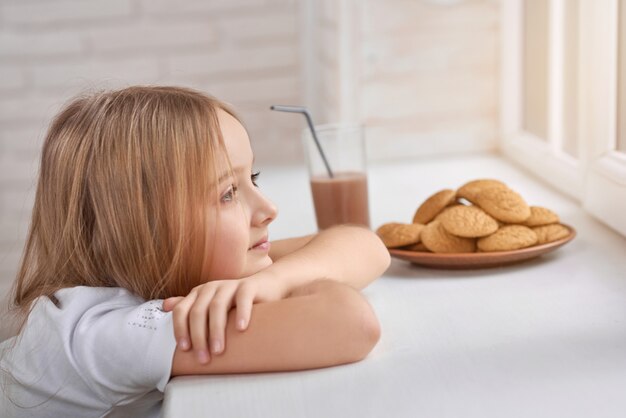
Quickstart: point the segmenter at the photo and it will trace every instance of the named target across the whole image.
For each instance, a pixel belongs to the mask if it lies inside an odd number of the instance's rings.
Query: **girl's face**
[[[233,116],[222,110],[218,110],[218,120],[232,168],[232,176],[228,174],[227,166],[223,164],[218,171],[220,175],[218,190],[219,198],[219,208],[211,207],[217,212],[209,214],[209,228],[207,240],[214,243],[208,245],[209,251],[213,248],[212,254],[205,254],[201,276],[207,280],[237,279],[251,275],[271,265],[272,261],[269,256],[268,225],[277,217],[277,208],[263,196],[255,183],[255,174],[252,170],[253,156],[248,136],[244,128]],[[217,224],[212,223],[216,218]]]

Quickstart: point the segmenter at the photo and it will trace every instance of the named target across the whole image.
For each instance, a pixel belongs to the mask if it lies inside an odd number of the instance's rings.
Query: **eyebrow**
[[[225,172],[219,176],[218,184],[220,184],[225,181],[225,180],[231,176],[231,171],[227,171]],[[239,166],[241,167],[237,167],[232,170],[232,173],[236,173],[242,171],[245,167],[243,166]],[[253,154],[252,163],[251,165],[254,165],[255,160],[255,156]]]

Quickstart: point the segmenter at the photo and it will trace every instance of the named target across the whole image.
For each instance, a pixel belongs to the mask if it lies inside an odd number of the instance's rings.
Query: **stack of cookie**
[[[428,251],[436,253],[455,253],[509,251],[547,243],[567,237],[571,233],[567,227],[559,223],[559,216],[547,208],[536,206],[529,206],[519,194],[498,180],[482,179],[468,182],[457,190],[444,189],[431,196],[418,207],[411,224],[395,223],[384,224],[376,231],[388,248],[398,248],[414,251]]]

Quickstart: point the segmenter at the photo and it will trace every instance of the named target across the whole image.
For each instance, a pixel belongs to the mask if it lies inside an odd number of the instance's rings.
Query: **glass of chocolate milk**
[[[309,170],[311,189],[316,215],[318,229],[322,230],[334,225],[343,224],[357,224],[370,227],[364,136],[364,128],[360,125],[337,124],[335,125],[319,125],[315,127],[317,137],[324,152],[333,176],[331,177],[317,147],[309,129],[305,129],[302,136]]]

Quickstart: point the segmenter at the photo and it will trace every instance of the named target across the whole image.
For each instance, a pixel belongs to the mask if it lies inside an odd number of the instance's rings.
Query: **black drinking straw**
[[[330,167],[316,134],[312,120],[306,108],[305,107],[297,106],[271,105],[270,110],[294,113],[300,113],[304,115],[307,121],[307,123],[317,147],[321,157],[324,163],[330,178],[334,177],[333,173]]]

